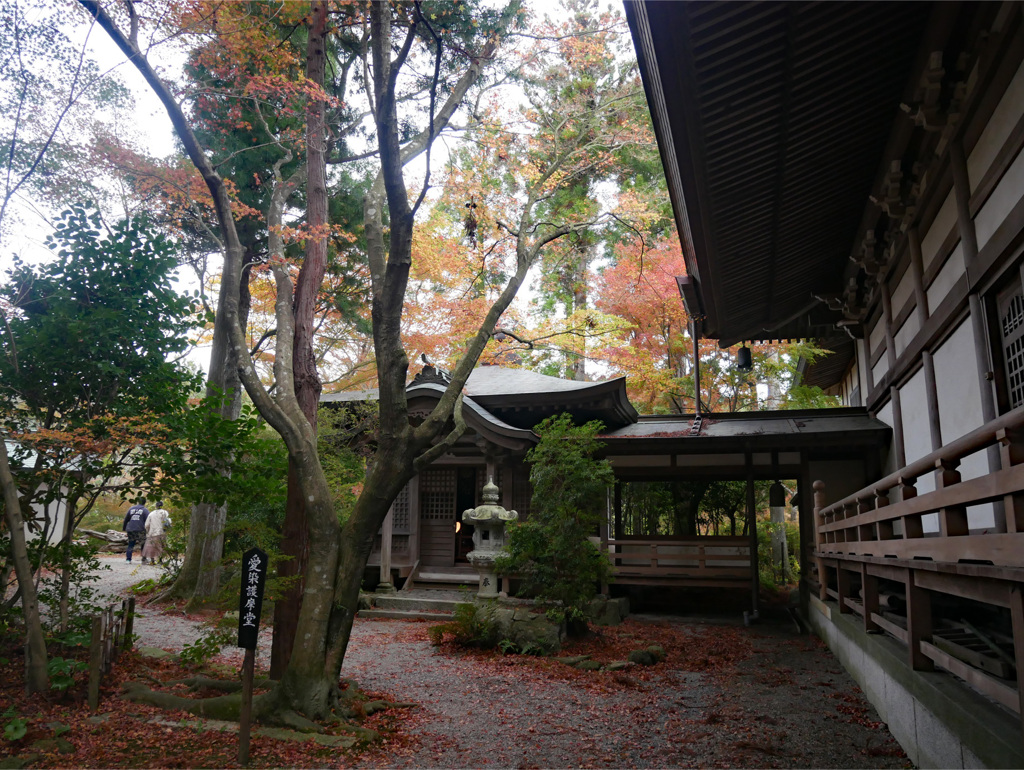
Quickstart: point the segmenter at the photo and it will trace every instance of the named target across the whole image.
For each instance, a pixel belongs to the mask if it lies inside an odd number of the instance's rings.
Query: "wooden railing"
[[[627,538],[606,540],[603,544],[612,562],[616,584],[667,585],[715,587],[744,587],[749,585],[752,578],[749,536],[708,536],[699,537],[664,539],[639,539]]]
[[[916,670],[932,670],[936,663],[1017,713],[1024,714],[1024,692],[1012,675],[1024,669],[1024,412],[1020,407],[834,504],[826,505],[825,484],[814,481],[815,521],[814,561],[821,601],[836,600],[840,613],[858,613],[867,632],[885,631],[907,645],[910,665]],[[1008,609],[1013,632],[1011,652],[1002,651],[999,640],[967,623],[962,634],[978,644],[951,642],[954,619],[933,617],[932,597],[938,593]],[[1000,467],[978,478],[963,481],[958,468],[963,458],[985,449],[998,455]],[[971,532],[968,520],[968,507],[991,503],[992,526]],[[929,473],[935,474],[936,490],[918,494],[917,480]],[[899,613],[887,605],[896,589]],[[985,665],[986,659],[1002,657],[1003,666]],[[935,527],[925,528],[924,516],[934,515]]]
[[[114,662],[122,650],[131,650],[133,645],[133,628],[135,605],[135,597],[130,597],[122,600],[120,610],[116,612],[113,605],[100,615],[93,616],[89,666],[88,703],[91,710],[95,712],[98,708],[101,682],[104,676],[110,672]]]

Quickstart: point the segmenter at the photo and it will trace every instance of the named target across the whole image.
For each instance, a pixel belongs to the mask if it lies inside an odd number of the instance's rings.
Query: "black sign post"
[[[248,762],[255,656],[267,569],[267,554],[258,548],[252,548],[244,554],[242,565],[242,579],[239,609],[238,646],[246,650],[243,665],[242,677],[243,683],[239,730],[239,763],[243,766],[247,766]]]

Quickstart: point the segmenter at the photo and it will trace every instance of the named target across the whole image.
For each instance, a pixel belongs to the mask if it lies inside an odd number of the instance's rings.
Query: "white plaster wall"
[[[996,108],[968,159],[968,171],[972,193],[991,166],[996,156],[1005,143],[1011,131],[1024,113],[1024,63],[1022,63]]]
[[[904,272],[902,277],[896,286],[892,289],[891,300],[892,310],[894,317],[898,315],[911,298],[913,294],[913,290],[912,271],[908,268]]]
[[[1024,153],[1018,153],[1017,157],[1006,171],[1001,180],[976,216],[975,223],[979,250],[985,246],[1013,208],[1024,196]]]
[[[938,275],[936,276],[927,290],[928,306],[934,311],[945,297],[956,282],[965,272],[962,244],[958,243],[951,253]]]
[[[900,390],[906,462],[911,463],[932,452],[929,422],[929,411],[923,370],[919,370]],[[918,479],[918,493],[934,490],[934,481],[929,475]]]
[[[928,270],[935,258],[942,243],[956,224],[957,213],[954,193],[951,189],[937,215],[926,233],[922,233],[921,240],[921,246],[924,271]],[[935,305],[930,305],[933,309]]]
[[[895,350],[897,357],[901,355],[917,334],[920,329],[921,325],[919,317],[917,313],[911,313],[907,319],[894,336]]]
[[[890,400],[876,415],[878,419],[890,427],[894,427],[893,407]],[[890,450],[886,454],[886,461],[882,471],[882,477],[886,476],[896,471],[896,455],[894,447],[890,446]]]
[[[981,403],[981,393],[975,356],[976,341],[969,317],[934,354],[934,361],[939,402],[939,412],[943,443],[947,444],[984,424]],[[959,468],[962,479],[966,480],[988,474],[987,454],[983,451],[964,458]],[[993,514],[991,505],[971,507],[968,511],[968,524],[973,529],[981,529],[993,526]]]
[[[984,341],[976,341],[968,317],[933,355],[939,404],[940,421],[943,443],[947,444],[983,424],[980,389],[975,356],[975,344],[984,345]]]
[[[888,360],[886,355],[882,355],[882,356],[872,370],[873,378],[875,383],[878,384],[888,371]]]
[[[877,351],[883,349],[885,344],[885,324],[881,315],[870,330],[869,336],[871,353],[873,354]],[[877,375],[876,380],[877,383]]]

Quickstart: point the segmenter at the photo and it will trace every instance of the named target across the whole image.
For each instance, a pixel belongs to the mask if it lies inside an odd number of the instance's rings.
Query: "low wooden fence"
[[[814,482],[815,538],[813,557],[821,601],[835,600],[841,613],[857,613],[869,632],[884,631],[906,644],[910,665],[917,670],[931,670],[938,665],[1019,714],[1024,714],[1024,689],[1019,686],[1024,668],[1024,407],[1001,417],[834,504],[826,505],[826,487],[819,481]],[[984,603],[1008,610],[1013,637],[983,632],[967,623],[933,616],[933,599],[937,594]],[[957,469],[965,457],[983,450],[998,454],[999,468],[978,478],[963,480]],[[968,507],[989,504],[994,525],[982,531],[969,531]],[[918,495],[917,481],[931,472],[936,476],[936,490]],[[937,525],[926,532],[924,516],[935,518]],[[892,612],[894,592],[899,611]]]
[[[744,536],[707,536],[701,537],[662,539],[607,539],[602,544],[613,565],[616,584],[639,585],[669,585],[685,587],[713,587],[736,588],[749,587],[753,578],[753,565],[750,552],[751,539]]]
[[[98,710],[100,687],[104,676],[110,672],[112,666],[122,649],[131,650],[133,643],[133,624],[135,605],[135,597],[122,600],[120,610],[116,612],[113,604],[105,612],[92,617],[92,631],[89,666],[88,703],[92,711]]]

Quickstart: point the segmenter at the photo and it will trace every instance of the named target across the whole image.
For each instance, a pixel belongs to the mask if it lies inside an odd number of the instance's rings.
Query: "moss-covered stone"
[[[654,658],[656,662],[662,662],[666,657],[665,649],[659,645],[649,645],[646,649]]]
[[[591,660],[586,660],[578,662],[575,667],[580,670],[593,671],[601,670],[604,666],[600,662]]]
[[[653,655],[647,650],[634,650],[629,653],[628,660],[639,665],[648,666],[654,665],[656,661]]]

